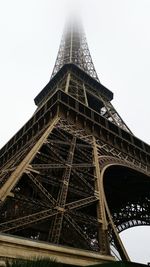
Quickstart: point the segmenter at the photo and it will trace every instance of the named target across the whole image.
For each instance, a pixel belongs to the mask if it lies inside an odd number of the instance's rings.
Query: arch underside
[[[118,233],[129,228],[137,226],[150,225],[150,177],[140,172],[129,167],[118,165],[112,165],[105,170],[103,179],[104,183],[104,189],[107,203],[114,223],[117,229]]]
[[[128,256],[120,241],[119,236],[114,226],[114,224],[119,232],[132,226],[146,223],[149,224],[149,203],[150,197],[149,195],[150,181],[149,177],[145,174],[132,168],[133,165],[138,169],[128,157],[128,161],[120,159],[120,151],[116,150],[116,157],[111,155],[112,147],[106,146],[106,144],[97,140],[91,135],[87,134],[83,129],[78,128],[73,124],[63,119],[57,121],[46,130],[46,134],[42,132],[40,138],[35,141],[35,146],[29,151],[23,149],[25,166],[15,178],[14,184],[10,193],[6,192],[7,196],[0,207],[1,214],[0,221],[0,232],[55,244],[93,251],[99,252],[105,255],[111,255],[111,244],[119,252],[119,259],[128,260]],[[20,165],[20,157],[17,155],[15,160],[3,169],[2,177],[1,181],[6,183],[4,179],[8,178],[5,174],[12,172],[11,176]],[[105,196],[108,204],[109,210],[105,210],[104,199]],[[104,173],[104,187],[105,195],[103,193],[103,185],[101,181],[103,171]],[[33,157],[29,157],[32,151]]]

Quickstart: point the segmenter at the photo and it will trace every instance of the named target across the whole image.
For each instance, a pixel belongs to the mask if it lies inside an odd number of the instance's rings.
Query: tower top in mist
[[[58,71],[63,67],[63,65],[72,63],[76,65],[83,70],[89,75],[96,80],[99,81],[98,75],[97,74],[91,57],[86,38],[81,21],[81,19],[76,17],[77,16],[71,16],[67,21],[67,22],[65,26],[63,34],[57,57],[51,78],[53,78]]]

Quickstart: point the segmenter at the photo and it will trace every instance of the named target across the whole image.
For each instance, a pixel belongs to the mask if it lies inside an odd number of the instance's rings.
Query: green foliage
[[[7,261],[6,266],[7,267],[62,267],[62,264],[60,263],[55,262],[54,260],[48,259],[41,259],[25,260],[21,260],[17,259],[19,260],[14,260],[10,262]]]

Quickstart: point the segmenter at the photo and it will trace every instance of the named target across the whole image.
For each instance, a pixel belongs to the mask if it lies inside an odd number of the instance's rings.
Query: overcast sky
[[[150,113],[149,101],[150,93],[150,0],[83,0],[79,1],[47,0],[0,0],[0,125],[0,148],[6,143],[32,115],[35,109],[33,99],[39,93],[49,80],[56,58],[65,21],[67,16],[71,9],[77,10],[81,14],[92,58],[100,80],[104,85],[114,92],[114,97],[113,104],[126,123],[136,136],[149,143],[150,139],[149,135],[150,129],[149,117]],[[138,228],[128,230],[121,235],[127,248],[132,260],[147,263],[150,259],[150,228],[136,227]]]

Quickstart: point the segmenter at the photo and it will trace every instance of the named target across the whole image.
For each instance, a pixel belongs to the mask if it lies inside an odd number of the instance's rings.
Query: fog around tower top
[[[1,34],[0,51],[0,119],[1,126],[0,133],[0,148],[4,145],[25,123],[32,115],[35,110],[33,99],[43,88],[49,80],[53,69],[65,23],[69,16],[81,17],[94,65],[101,82],[112,91],[114,92],[114,99],[113,104],[121,116],[135,135],[150,144],[150,136],[149,138],[150,126],[149,120],[150,114],[149,102],[150,96],[150,49],[150,34],[149,30],[150,20],[150,0],[144,0],[62,0],[28,0],[24,1],[16,0],[8,0],[6,1],[0,1],[0,30]],[[127,241],[127,245],[132,260],[147,263],[150,258],[149,248],[150,232],[149,227],[142,232],[138,242],[138,234],[142,228],[138,227],[136,229],[129,229],[129,232],[121,234],[128,236]]]

